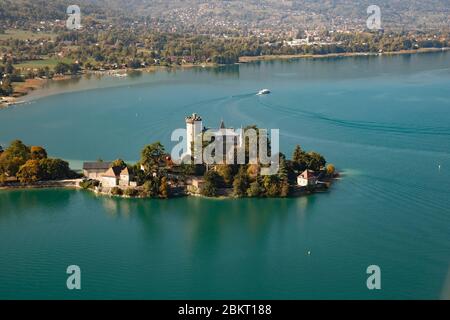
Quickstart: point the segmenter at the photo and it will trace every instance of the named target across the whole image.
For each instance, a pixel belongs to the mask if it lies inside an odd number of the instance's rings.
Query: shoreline
[[[0,192],[5,191],[14,191],[21,190],[28,191],[42,189],[57,189],[80,190],[89,192],[102,197],[107,197],[129,199],[151,199],[168,200],[182,198],[193,198],[215,200],[227,200],[250,199],[288,199],[299,198],[312,195],[326,192],[330,189],[334,182],[339,180],[341,174],[337,173],[334,177],[326,180],[319,185],[313,190],[309,190],[303,187],[295,186],[291,186],[292,190],[291,194],[285,197],[267,197],[263,196],[253,197],[238,197],[231,195],[220,195],[213,197],[203,196],[205,195],[190,192],[186,190],[185,192],[175,194],[171,197],[166,198],[137,196],[117,195],[110,192],[103,192],[95,189],[87,188],[83,188],[79,185],[84,179],[70,179],[51,181],[40,181],[30,184],[22,184],[19,182],[15,182],[4,185],[0,185]],[[226,192],[229,193],[232,189],[231,188]]]
[[[352,57],[381,56],[403,55],[412,54],[430,53],[437,52],[441,52],[450,51],[450,47],[446,47],[442,48],[426,48],[409,50],[375,53],[366,52],[342,53],[318,54],[319,55],[309,54],[281,55],[273,55],[251,56],[243,56],[239,58],[239,63],[248,63],[260,61],[288,60],[293,59],[320,59],[329,58]]]
[[[62,81],[69,80],[75,77],[85,77],[90,75],[109,76],[116,76],[133,72],[144,72],[149,73],[179,69],[204,68],[217,68],[227,65],[220,65],[212,63],[194,64],[190,64],[166,66],[151,66],[140,69],[130,69],[128,68],[122,69],[95,71],[84,71],[77,75],[71,76],[67,75],[54,77],[53,79],[41,79],[43,78],[28,79],[24,82],[15,84],[19,89],[14,92],[13,96],[9,97],[1,97],[0,104],[0,110],[8,107],[32,102],[32,101],[65,92],[66,91],[54,92],[49,92],[36,97],[30,96],[32,92],[40,92],[45,85],[56,81]],[[262,61],[278,61],[298,59],[318,59],[335,58],[358,57],[387,56],[417,54],[443,52],[450,51],[448,46],[443,48],[428,48],[377,53],[362,53],[358,52],[352,53],[335,53],[319,55],[308,54],[288,55],[243,56],[239,58],[239,62],[234,65],[244,64]],[[80,89],[82,92],[84,89]]]
[[[4,185],[0,185],[0,191],[7,190],[13,191],[14,190],[22,190],[45,189],[80,189],[79,183],[83,179],[65,179],[67,180],[45,181],[39,181],[35,183],[31,184],[22,184],[18,182],[15,182]]]
[[[76,75],[60,75],[50,79],[34,78],[36,79],[27,79],[23,82],[18,82],[14,83],[15,90],[12,96],[4,96],[0,97],[0,110],[12,106],[27,104],[39,99],[54,95],[73,91],[69,90],[63,90],[55,92],[50,92],[42,94],[33,97],[32,93],[42,93],[42,89],[45,85],[59,81],[67,81],[72,79],[93,76],[101,76],[120,77],[120,75],[128,75],[129,73],[136,72],[150,73],[181,69],[202,68],[212,68],[219,67],[220,65],[209,63],[204,63],[202,64],[188,64],[169,66],[151,66],[139,69],[132,69],[128,68],[109,70],[96,71],[90,70],[84,70],[80,73]],[[75,90],[75,92],[87,90],[89,89],[84,89]]]

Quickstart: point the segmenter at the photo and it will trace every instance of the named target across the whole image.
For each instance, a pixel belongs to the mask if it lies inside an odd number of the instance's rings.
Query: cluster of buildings
[[[100,161],[96,162],[85,162],[83,165],[83,174],[86,178],[99,181],[102,185],[102,187],[110,188],[117,187],[124,187],[124,188],[137,186],[136,182],[132,181],[132,177],[127,167],[123,169],[119,167],[113,167],[111,162],[105,162]]]
[[[85,162],[83,165],[83,174],[87,179],[96,180],[101,183],[102,188],[112,188],[117,187],[121,188],[136,187],[137,183],[133,181],[133,177],[128,168],[114,167],[112,162],[96,161],[98,162]],[[186,117],[186,127],[187,131],[186,148],[187,151],[185,155],[194,156],[192,147],[196,139],[208,130],[203,124],[203,120],[199,115],[194,113],[190,116]],[[232,128],[227,128],[222,120],[219,128],[214,130],[215,134],[215,140],[219,139],[220,143],[224,143],[224,157],[226,156],[225,152],[227,151],[226,144],[232,143],[236,147],[242,147],[244,143],[244,133],[242,129],[236,131]],[[306,170],[297,177],[297,185],[301,187],[313,186],[318,184],[318,178],[315,172],[310,170]],[[189,184],[199,189],[203,183],[203,178],[191,178],[192,181]],[[2,150],[0,146],[0,154]]]
[[[194,143],[196,138],[200,136],[208,130],[203,124],[202,117],[195,113],[186,118],[187,140],[186,144],[187,155],[194,156],[192,146]],[[242,147],[244,143],[244,131],[242,128],[237,131],[232,128],[227,128],[222,119],[219,129],[214,129],[215,134],[217,139],[224,143],[224,153],[227,149],[225,145],[230,143],[236,147]],[[301,187],[315,186],[319,183],[317,175],[313,170],[306,170],[297,177],[297,185]],[[193,179],[192,184],[199,189],[203,181],[200,179]],[[225,152],[223,156],[226,156]]]

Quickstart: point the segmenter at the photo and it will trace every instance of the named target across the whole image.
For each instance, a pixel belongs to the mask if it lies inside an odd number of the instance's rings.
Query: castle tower
[[[186,117],[187,140],[186,150],[186,155],[192,156],[193,154],[193,148],[195,139],[199,137],[202,134],[203,128],[202,118],[198,115],[194,113],[190,116]]]

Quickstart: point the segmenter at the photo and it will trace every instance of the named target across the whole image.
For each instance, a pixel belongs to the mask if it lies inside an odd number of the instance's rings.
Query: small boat
[[[259,91],[257,95],[266,95],[271,93],[272,92],[268,89],[263,89]]]

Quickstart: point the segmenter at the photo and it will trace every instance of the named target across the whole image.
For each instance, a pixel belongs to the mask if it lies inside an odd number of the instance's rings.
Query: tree
[[[284,180],[287,181],[288,179],[288,174],[289,174],[285,156],[282,154],[280,154],[279,161],[281,162],[279,163],[278,178],[279,176],[280,180]]]
[[[1,80],[1,84],[0,88],[1,94],[6,96],[10,96],[13,92],[12,82],[10,76],[7,76]]]
[[[265,195],[268,197],[278,197],[280,194],[279,180],[277,176],[273,175],[269,175],[271,176],[264,176],[263,181],[263,186],[265,191]]]
[[[254,182],[250,184],[250,186],[247,191],[247,195],[250,197],[259,197],[263,192],[262,188],[258,180],[258,179],[254,181]]]
[[[36,160],[44,159],[47,158],[47,154],[46,150],[42,147],[38,146],[32,146],[30,149],[31,155],[31,159]]]
[[[216,172],[211,170],[206,173],[204,177],[205,181],[201,191],[201,194],[208,197],[213,197],[217,196],[219,187],[220,187],[223,182],[223,178]]]
[[[80,65],[78,63],[74,63],[69,66],[70,70],[70,73],[73,75],[79,74],[78,73],[81,69]]]
[[[315,152],[309,152],[307,155],[307,169],[309,169],[315,171],[319,171],[325,166],[326,162],[326,161],[323,156]]]
[[[280,181],[280,188],[279,193],[280,197],[288,197],[290,193],[290,186],[288,181],[287,180],[284,180]]]
[[[31,157],[30,153],[30,149],[19,140],[14,140],[10,145],[4,152],[0,154],[0,173],[3,173],[9,176],[15,176],[19,170],[21,166],[25,164]]]
[[[162,177],[160,184],[159,190],[159,194],[161,198],[167,199],[169,197],[170,193],[170,191],[169,193],[170,188],[168,184],[167,179],[166,177]]]
[[[233,194],[237,197],[243,197],[247,195],[247,190],[249,187],[249,179],[246,168],[245,166],[241,166],[238,173],[235,177],[233,183]]]
[[[145,196],[150,197],[157,197],[159,193],[159,181],[155,178],[151,178],[151,179],[146,181],[143,186],[143,192]]]
[[[223,164],[216,166],[216,171],[223,179],[224,183],[226,187],[231,186],[233,182],[233,169],[231,165]]]
[[[127,165],[122,159],[118,159],[116,160],[111,163],[111,167],[114,168],[120,168],[120,170],[126,169]]]
[[[296,145],[296,146],[293,153],[292,160],[294,162],[300,162],[304,153],[300,146],[301,145]]]
[[[39,181],[41,178],[41,169],[38,160],[28,160],[25,164],[21,166],[17,174],[17,176],[18,180],[22,183],[33,183]]]
[[[335,166],[332,164],[328,164],[326,167],[327,175],[332,176],[334,175],[335,171]]]
[[[292,160],[293,166],[295,170],[299,171],[303,171],[306,169],[307,165],[306,153],[303,151],[299,145],[297,145],[293,153]]]
[[[68,162],[64,161],[60,159],[49,159],[48,158],[39,160],[39,164],[41,172],[41,180],[55,180],[66,179],[71,178],[76,175],[72,170],[70,170]]]
[[[116,196],[120,196],[124,194],[123,193],[122,189],[121,189],[118,187],[113,187],[111,190],[111,194]]]
[[[137,190],[133,188],[128,188],[124,191],[124,195],[130,197],[135,197],[139,195],[137,194],[139,194]]]
[[[158,173],[160,165],[164,162],[165,156],[165,151],[164,147],[159,141],[150,145],[147,145],[141,152],[141,158],[140,162],[144,167],[145,171],[153,173],[154,172]]]
[[[54,72],[57,74],[65,74],[69,72],[70,68],[71,67],[67,64],[62,62],[58,62],[58,63],[55,67]]]

